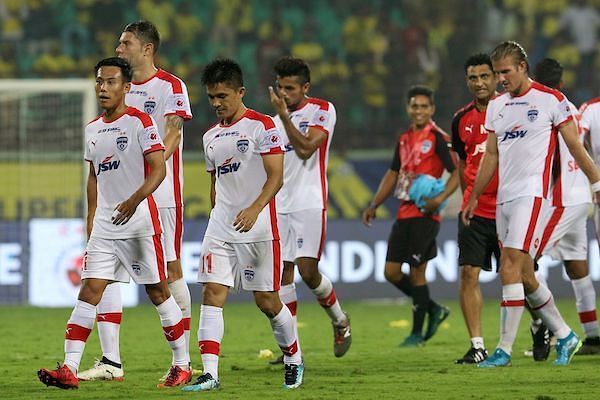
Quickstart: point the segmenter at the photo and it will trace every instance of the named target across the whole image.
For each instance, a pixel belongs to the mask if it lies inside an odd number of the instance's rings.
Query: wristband
[[[591,188],[594,193],[599,192],[600,192],[600,181],[598,181],[591,185]]]

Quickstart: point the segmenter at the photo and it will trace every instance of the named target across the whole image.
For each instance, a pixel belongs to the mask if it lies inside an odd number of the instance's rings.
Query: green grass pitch
[[[36,371],[40,368],[54,368],[57,360],[62,362],[64,329],[71,310],[0,306],[0,372],[0,399],[157,399],[180,398],[267,399],[505,399],[600,399],[600,356],[575,357],[570,367],[554,367],[551,362],[555,357],[554,351],[547,362],[536,363],[522,354],[529,345],[528,316],[524,315],[513,354],[513,367],[481,370],[471,366],[454,365],[453,361],[464,353],[469,345],[466,330],[458,304],[450,302],[452,313],[440,330],[422,349],[401,349],[397,346],[410,330],[411,304],[347,302],[343,305],[352,317],[353,345],[346,357],[336,359],[332,353],[332,330],[328,318],[316,303],[304,302],[299,305],[300,335],[306,369],[304,385],[295,391],[286,391],[282,388],[283,368],[269,366],[257,356],[260,349],[270,349],[277,352],[268,321],[253,304],[229,303],[225,309],[225,334],[220,365],[221,391],[205,393],[184,393],[177,389],[156,389],[157,380],[168,368],[172,355],[164,339],[155,310],[148,305],[125,310],[121,331],[121,349],[126,379],[122,382],[82,382],[78,390],[67,391],[45,386],[37,380]],[[483,325],[487,348],[492,351],[498,339],[499,301],[489,301],[485,304]],[[82,362],[83,369],[89,367],[100,353],[95,329],[88,342]],[[565,300],[558,303],[569,324],[581,333],[573,300]],[[195,344],[198,310],[197,303],[194,307],[191,338]],[[200,369],[200,357],[196,346],[192,346],[192,363]]]

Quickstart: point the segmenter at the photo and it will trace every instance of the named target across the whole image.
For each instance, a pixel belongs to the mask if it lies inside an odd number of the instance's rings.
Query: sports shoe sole
[[[45,370],[41,369],[37,373],[39,380],[47,386],[54,386],[63,389],[78,389],[78,386],[68,385],[65,384],[59,381],[51,375]]]

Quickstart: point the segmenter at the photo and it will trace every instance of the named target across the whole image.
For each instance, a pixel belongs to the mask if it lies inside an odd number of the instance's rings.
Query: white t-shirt
[[[562,137],[559,132],[558,136],[560,164],[560,174],[554,183],[553,192],[553,205],[558,206],[571,206],[593,202],[592,200],[589,181],[584,173],[575,161]],[[583,131],[580,127],[579,121],[581,116],[573,104],[569,101],[569,107],[573,112],[578,127],[579,137],[582,143],[584,138]]]
[[[329,150],[332,139],[336,121],[336,111],[332,103],[315,98],[308,98],[308,102],[302,107],[289,113],[289,117],[294,126],[303,134],[307,134],[309,128],[313,127],[321,130],[326,134],[326,138],[321,145],[308,160],[303,160],[296,154],[288,137],[282,122],[278,115],[274,117],[276,125],[281,133],[285,147],[284,178],[284,185],[277,195],[278,213],[288,213],[308,209],[327,209],[328,186],[327,181],[327,169]]]
[[[126,96],[126,104],[141,110],[155,118],[162,140],[166,135],[166,117],[170,115],[177,115],[188,121],[192,116],[186,85],[181,79],[159,68],[155,75],[143,82],[132,82],[130,91]],[[158,207],[180,207],[184,204],[182,199],[183,185],[183,165],[182,161],[183,141],[183,130],[179,147],[166,162],[167,173],[164,180],[154,194]]]
[[[238,213],[252,204],[260,194],[267,177],[261,157],[270,154],[282,154],[283,150],[281,137],[271,117],[248,109],[241,118],[230,125],[216,124],[203,135],[203,144],[207,171],[216,174],[216,203],[211,212],[205,236],[233,243],[249,243],[279,239],[276,214],[275,198],[262,210],[251,230],[244,233],[237,232],[232,224]]]
[[[552,163],[557,144],[558,131],[557,127],[574,118],[566,97],[560,92],[531,80],[531,88],[521,95],[514,97],[507,93],[498,96],[491,100],[486,111],[485,128],[491,133],[495,133],[498,141],[499,163],[499,184],[497,198],[497,205],[524,196],[531,196],[549,198],[552,176]]]
[[[125,225],[116,225],[110,222],[116,206],[130,197],[144,182],[148,165],[145,160],[145,155],[153,151],[164,150],[164,146],[158,133],[156,124],[150,116],[132,107],[128,107],[123,115],[111,122],[107,122],[102,115],[88,124],[85,129],[85,145],[84,158],[94,166],[97,182],[97,203],[91,236],[106,239],[123,239],[148,236],[163,233],[156,202],[152,194],[140,203],[131,219]]]

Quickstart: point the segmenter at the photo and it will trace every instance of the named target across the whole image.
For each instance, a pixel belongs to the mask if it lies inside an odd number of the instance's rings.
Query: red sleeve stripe
[[[590,105],[595,104],[600,102],[600,97],[596,97],[582,104],[579,109],[580,113],[583,113]]]
[[[571,115],[569,115],[569,116],[558,124],[556,126],[557,128],[570,121],[573,120],[573,116]]]
[[[162,144],[158,143],[159,144],[155,144],[149,148],[150,149],[145,150],[143,154],[146,155],[153,152],[161,150],[165,150],[165,148]]]
[[[260,153],[261,155],[262,156],[267,155],[278,154],[282,154],[285,152],[279,147],[275,147],[270,149],[268,150],[270,151]]]
[[[133,107],[128,107],[124,114],[126,114],[130,116],[138,118],[142,123],[143,127],[145,128],[149,127],[153,125],[153,121],[149,115]]]
[[[156,75],[156,77],[171,84],[173,91],[174,94],[182,94],[183,90],[181,80],[177,77],[164,70],[160,70]]]
[[[250,109],[248,109],[245,114],[244,117],[249,118],[247,119],[258,121],[262,123],[264,127],[265,130],[275,129],[275,124],[272,118],[264,114],[255,111]]]
[[[309,128],[314,128],[318,129],[322,131],[327,135],[329,135],[329,131],[327,129],[320,125],[309,125]]]
[[[189,120],[192,119],[192,116],[184,111],[182,110],[178,110],[178,111],[165,114],[165,117],[172,115],[177,115],[181,117],[185,120]]]
[[[563,101],[565,98],[564,94],[559,91],[555,89],[550,88],[539,83],[540,82],[533,81],[532,86],[533,88],[538,90],[542,92],[551,94],[559,101]]]
[[[308,102],[312,104],[318,105],[320,109],[325,110],[325,111],[329,110],[329,102],[318,98],[314,98],[313,97],[309,98]]]

